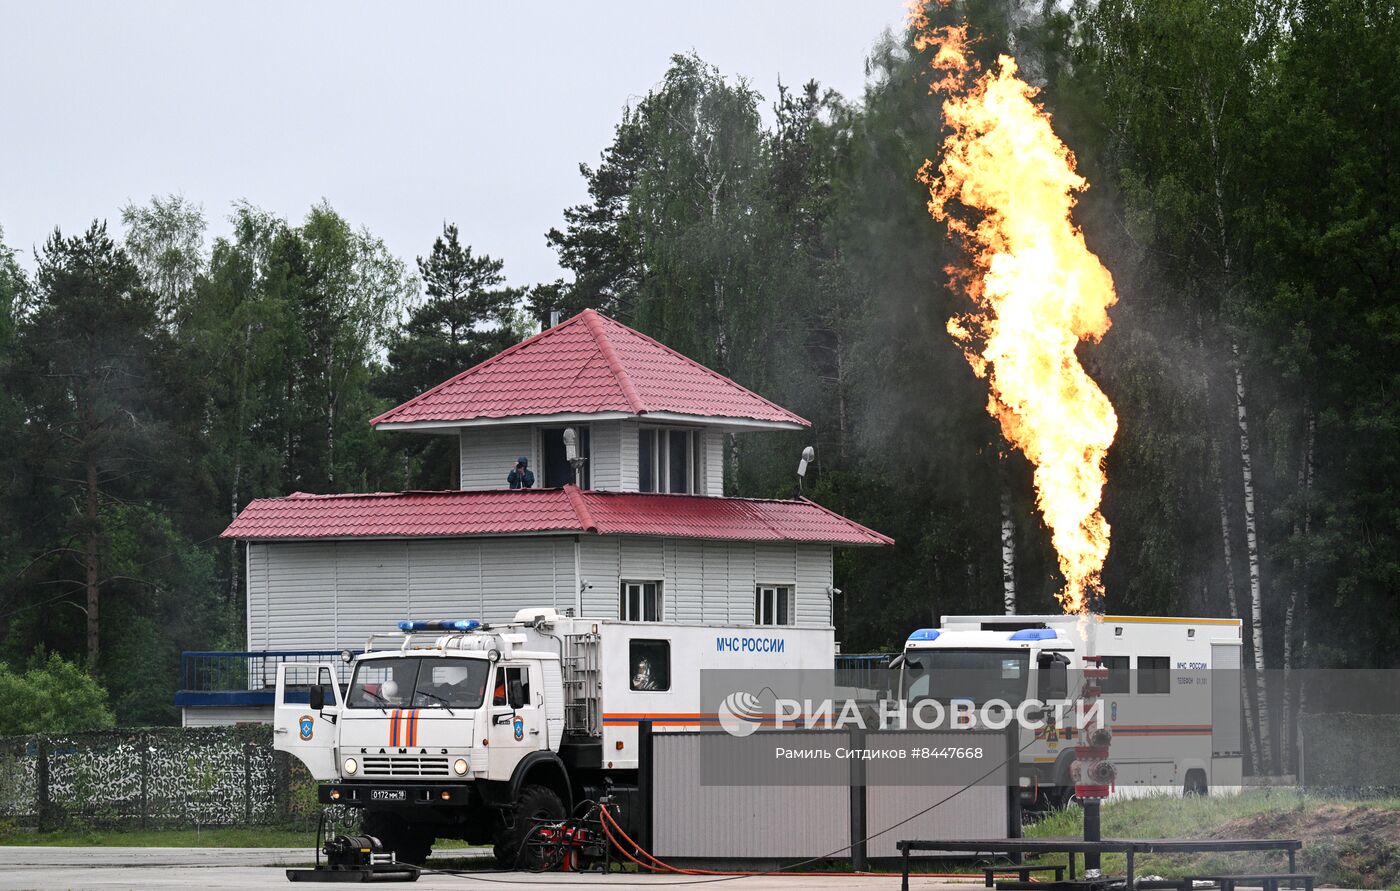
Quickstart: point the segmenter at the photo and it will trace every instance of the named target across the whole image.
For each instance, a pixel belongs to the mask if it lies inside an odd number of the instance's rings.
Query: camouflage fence
[[[13,826],[46,830],[69,828],[180,829],[221,826],[313,826],[319,811],[312,780],[298,761],[272,749],[271,728],[264,726],[233,727],[124,729],[57,735],[30,735],[0,739],[0,820]]]

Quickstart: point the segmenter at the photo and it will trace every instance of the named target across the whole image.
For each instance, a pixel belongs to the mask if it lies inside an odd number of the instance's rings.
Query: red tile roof
[[[592,414],[609,412],[639,415],[662,413],[752,421],[788,426],[810,426],[809,422],[645,335],[590,309],[513,347],[370,421],[373,426],[578,413]]]
[[[584,491],[568,485],[562,489],[504,490],[323,495],[295,494],[286,498],[258,499],[248,505],[221,537],[251,540],[294,540],[339,538],[458,537],[483,535],[567,532],[607,535],[627,534],[742,541],[785,541],[856,545],[891,544],[893,540],[807,500],[783,501],[680,495]]]

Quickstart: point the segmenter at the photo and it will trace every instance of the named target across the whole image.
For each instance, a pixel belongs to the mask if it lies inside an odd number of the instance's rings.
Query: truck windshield
[[[978,650],[936,649],[938,650],[908,650],[904,667],[904,696],[910,703],[924,698],[945,702],[952,700],[969,700],[980,703],[995,699],[1004,701],[1013,706],[1021,704],[1027,694],[1029,652],[1013,650]]]
[[[390,657],[364,660],[357,664],[350,687],[347,703],[352,708],[453,708],[473,709],[482,706],[490,664],[486,659],[433,657]]]

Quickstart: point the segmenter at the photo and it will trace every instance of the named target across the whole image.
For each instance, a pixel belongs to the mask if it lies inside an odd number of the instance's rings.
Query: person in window
[[[534,473],[528,468],[528,458],[524,456],[519,456],[516,464],[507,477],[508,484],[510,489],[533,488],[535,481]]]
[[[642,691],[656,691],[661,689],[658,679],[654,677],[652,664],[650,658],[646,655],[641,655],[634,665],[634,671],[631,686],[633,690]]]

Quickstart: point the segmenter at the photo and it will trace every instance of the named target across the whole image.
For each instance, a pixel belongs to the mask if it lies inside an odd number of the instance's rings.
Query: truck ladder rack
[[[565,731],[594,736],[601,736],[602,726],[599,696],[601,688],[599,664],[599,637],[598,633],[564,634],[564,651],[562,655],[562,684],[564,693]]]

